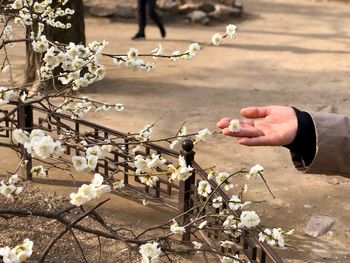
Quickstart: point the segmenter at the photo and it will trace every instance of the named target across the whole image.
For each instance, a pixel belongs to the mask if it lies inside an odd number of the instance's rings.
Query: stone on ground
[[[304,230],[305,233],[310,236],[314,237],[318,237],[328,232],[333,224],[334,222],[334,220],[327,216],[316,215],[312,216],[308,223],[308,224]]]
[[[205,25],[209,23],[210,21],[210,20],[207,16],[205,12],[198,10],[197,10],[188,14],[187,16],[193,24],[194,23],[199,23]]]
[[[115,11],[115,15],[119,17],[126,18],[135,18],[136,16],[136,9],[131,5],[117,5]]]

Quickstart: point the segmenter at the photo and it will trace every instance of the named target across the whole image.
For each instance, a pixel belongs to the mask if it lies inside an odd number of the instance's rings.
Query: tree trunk
[[[70,29],[60,29],[47,26],[45,34],[48,40],[53,41],[57,41],[61,43],[68,44],[72,42],[76,44],[85,44],[85,30],[84,17],[83,0],[69,0],[65,7],[75,10],[75,14],[70,17],[63,17],[59,20],[64,23],[70,22],[72,26]],[[31,43],[27,42],[26,45],[26,61],[27,63],[25,73],[25,83],[31,83],[38,79],[37,71],[38,71],[40,64],[41,55],[33,51]],[[54,6],[57,4],[57,0],[54,0],[52,6]],[[27,36],[31,30],[28,29],[27,28]]]

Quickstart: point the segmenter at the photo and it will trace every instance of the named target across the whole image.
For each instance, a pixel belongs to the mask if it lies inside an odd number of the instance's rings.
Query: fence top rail
[[[99,125],[85,120],[74,120],[68,115],[60,113],[56,113],[51,117],[58,117],[62,119],[64,119],[73,123],[77,123],[87,127],[97,129],[112,135],[123,138],[130,141],[134,141],[136,142],[137,140],[128,136],[128,134],[117,131],[110,128]],[[155,143],[146,142],[145,145],[146,147],[174,157],[179,157],[180,153],[170,149],[168,149],[162,146],[154,144]],[[40,112],[45,113],[46,111],[45,109],[37,105],[32,105],[33,109]]]

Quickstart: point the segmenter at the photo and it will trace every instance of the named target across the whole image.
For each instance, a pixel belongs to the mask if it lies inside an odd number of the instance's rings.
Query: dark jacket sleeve
[[[344,176],[350,178],[350,118],[342,115],[316,112],[301,112],[295,109],[298,120],[298,129],[296,138],[291,145],[286,146],[291,152],[293,162],[297,169],[301,170],[307,173],[328,174],[335,174]]]

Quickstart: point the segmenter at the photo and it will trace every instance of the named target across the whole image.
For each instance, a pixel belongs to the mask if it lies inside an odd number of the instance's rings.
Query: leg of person
[[[166,35],[166,32],[163,24],[160,17],[159,16],[156,11],[156,0],[148,0],[149,12],[150,16],[159,28],[162,36],[164,39]]]
[[[147,0],[138,0],[138,19],[139,29],[135,36],[131,39],[136,40],[140,40],[145,39],[145,35],[146,19],[146,4]]]

